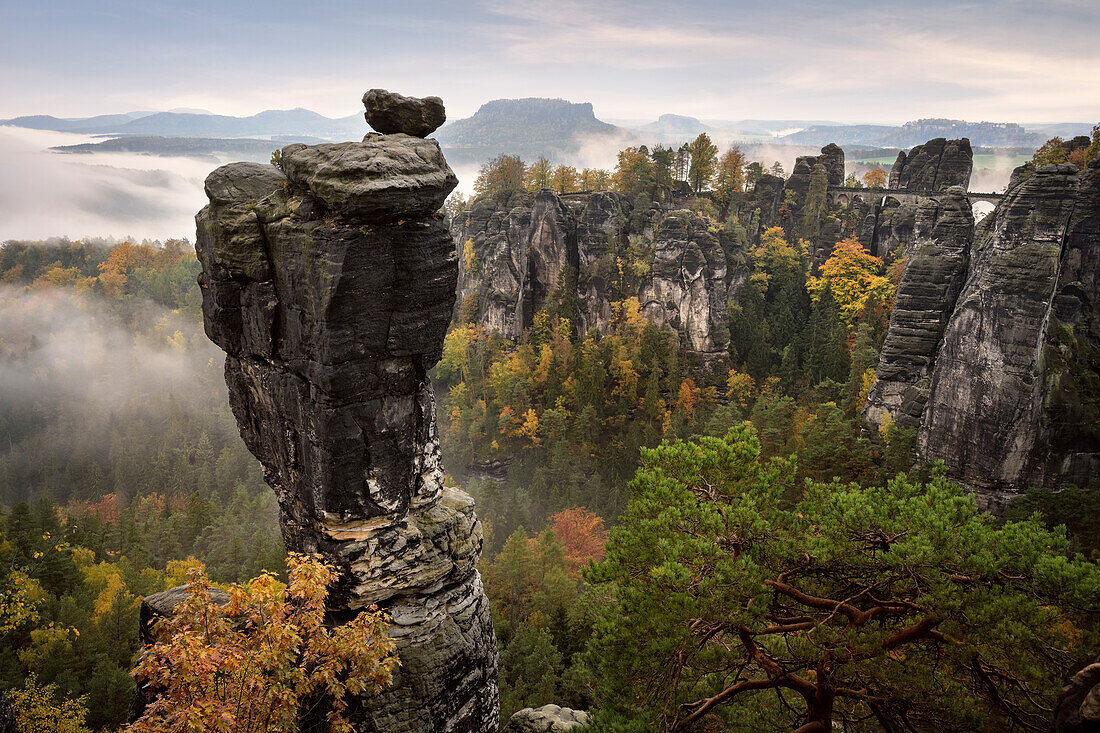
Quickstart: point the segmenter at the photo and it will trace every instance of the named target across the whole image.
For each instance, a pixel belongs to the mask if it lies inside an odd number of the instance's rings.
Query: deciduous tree
[[[524,181],[524,187],[529,191],[537,191],[546,188],[552,188],[554,184],[553,167],[547,158],[541,156],[527,168]]]
[[[477,195],[504,196],[524,189],[526,166],[519,156],[509,155],[500,155],[482,166],[474,184],[474,190]]]
[[[886,188],[888,178],[886,171],[880,167],[876,167],[863,175],[863,183],[868,188],[875,189]]]
[[[157,691],[155,699],[131,729],[136,733],[162,733],[197,730],[238,732],[295,729],[303,703],[319,703],[328,710],[325,720],[333,731],[353,731],[343,713],[351,697],[376,694],[389,685],[397,663],[393,641],[387,637],[387,617],[371,607],[343,625],[330,628],[324,623],[328,587],[336,578],[336,571],[316,557],[292,554],[288,557],[289,585],[284,587],[272,574],[264,574],[243,586],[231,586],[229,603],[224,607],[212,602],[210,583],[201,567],[192,571],[186,599],[176,609],[172,616],[157,623],[157,643],[145,649],[133,675]]]
[[[701,193],[709,188],[714,179],[717,163],[718,148],[713,143],[707,133],[702,133],[691,142],[688,149],[691,160],[688,173],[688,181],[696,195]]]

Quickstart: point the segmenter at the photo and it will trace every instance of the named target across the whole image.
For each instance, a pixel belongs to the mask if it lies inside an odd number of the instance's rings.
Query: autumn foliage
[[[821,268],[821,278],[809,278],[808,287],[815,300],[826,286],[830,288],[844,318],[850,325],[867,308],[877,303],[892,304],[895,292],[894,287],[890,279],[880,274],[883,267],[882,260],[867,252],[855,237],[838,241],[831,255]]]
[[[570,566],[571,574],[579,578],[581,569],[591,561],[599,561],[604,557],[607,534],[603,519],[596,513],[583,507],[571,507],[551,516],[548,523],[556,538],[565,547],[565,557]]]
[[[192,731],[282,731],[295,729],[300,713],[328,708],[324,716],[332,731],[353,731],[344,714],[351,697],[375,695],[389,685],[398,660],[394,655],[394,643],[386,635],[388,618],[373,607],[346,624],[332,628],[325,625],[326,587],[336,579],[336,571],[315,556],[288,555],[289,585],[285,586],[270,574],[264,574],[245,584],[230,587],[228,604],[223,607],[212,601],[211,584],[201,566],[191,571],[187,599],[178,606],[173,616],[156,623],[157,643],[145,649],[133,674],[138,680],[159,692],[144,714],[130,729],[135,733],[162,733]]]
[[[874,189],[879,188],[885,188],[887,184],[887,173],[882,167],[875,167],[863,175],[863,182],[866,187]]]

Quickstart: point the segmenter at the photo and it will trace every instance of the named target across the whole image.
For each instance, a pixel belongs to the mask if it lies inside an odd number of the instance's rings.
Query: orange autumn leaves
[[[371,607],[346,624],[330,628],[325,623],[326,587],[336,580],[336,571],[315,556],[292,554],[288,556],[289,584],[285,586],[269,573],[242,585],[230,586],[228,604],[220,607],[211,596],[211,585],[201,566],[191,570],[187,596],[172,616],[157,623],[158,643],[145,649],[133,675],[158,693],[156,698],[130,730],[134,733],[163,733],[189,731],[275,731],[295,729],[300,704],[324,696],[328,711],[325,717],[330,730],[350,733],[353,729],[344,715],[349,696],[374,695],[389,685],[398,662],[392,641],[387,634],[388,617]]]

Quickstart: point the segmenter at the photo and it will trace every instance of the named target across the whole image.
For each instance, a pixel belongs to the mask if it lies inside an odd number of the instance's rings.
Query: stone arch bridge
[[[833,207],[848,208],[858,200],[866,204],[871,205],[881,202],[887,197],[895,199],[902,203],[910,202],[916,204],[922,199],[935,197],[935,193],[922,193],[896,189],[877,189],[832,186],[828,188],[828,201]],[[984,201],[995,205],[1003,199],[1004,194],[994,193],[967,192],[972,207],[978,201]]]

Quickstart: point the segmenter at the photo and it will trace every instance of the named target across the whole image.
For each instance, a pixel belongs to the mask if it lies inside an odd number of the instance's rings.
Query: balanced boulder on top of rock
[[[206,179],[209,204],[196,217],[205,331],[227,354],[225,373],[230,402],[246,446],[259,459],[278,500],[284,543],[288,551],[318,553],[342,571],[327,600],[330,618],[339,623],[375,603],[391,616],[389,629],[401,661],[392,686],[381,694],[356,700],[348,713],[358,733],[406,733],[410,731],[493,733],[498,729],[497,655],[491,617],[477,567],[484,535],[471,498],[444,483],[434,395],[428,371],[440,358],[454,303],[459,260],[446,226],[435,214],[457,182],[435,141],[403,134],[371,134],[363,142],[284,147],[276,167],[245,162],[221,167]],[[320,730],[309,717],[302,730]]]
[[[408,97],[382,89],[372,89],[365,93],[362,101],[366,109],[365,119],[372,128],[383,134],[393,134],[402,133],[417,137],[425,137],[435,131],[446,121],[445,108],[441,99],[435,96],[422,98]]]

